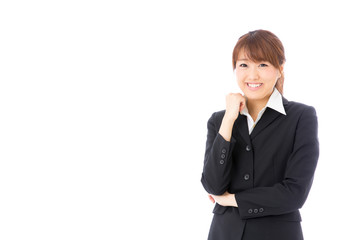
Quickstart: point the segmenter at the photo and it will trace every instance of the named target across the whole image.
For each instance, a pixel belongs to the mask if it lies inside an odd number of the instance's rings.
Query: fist
[[[246,100],[244,96],[239,93],[230,93],[226,95],[226,110],[225,114],[228,118],[232,120],[236,120],[240,111],[244,108],[246,104]]]

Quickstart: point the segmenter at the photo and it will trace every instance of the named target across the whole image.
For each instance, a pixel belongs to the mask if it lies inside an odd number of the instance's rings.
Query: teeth
[[[249,86],[253,88],[255,88],[260,86],[263,84],[252,84],[248,83],[248,87]]]

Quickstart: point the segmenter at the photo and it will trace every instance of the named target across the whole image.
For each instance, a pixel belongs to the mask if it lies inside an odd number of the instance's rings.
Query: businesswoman
[[[209,240],[298,240],[303,239],[299,209],[303,206],[311,187],[319,153],[317,116],[314,108],[301,103],[290,101],[283,97],[284,69],[285,58],[283,44],[273,33],[263,30],[256,30],[243,35],[236,44],[233,51],[232,62],[238,85],[244,94],[236,93],[231,93],[226,96],[226,110],[214,112],[209,119],[207,125],[208,130],[206,144],[204,163],[201,181],[211,200],[216,203],[212,213],[214,213],[208,237]]]

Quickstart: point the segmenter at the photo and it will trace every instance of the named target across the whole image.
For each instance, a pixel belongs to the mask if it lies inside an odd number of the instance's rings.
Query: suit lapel
[[[239,114],[238,118],[237,119],[234,124],[234,130],[233,132],[241,137],[246,144],[250,144],[251,143],[249,133],[247,119],[247,117],[243,115]]]
[[[259,134],[261,131],[275,120],[282,115],[282,114],[270,108],[267,108],[264,113],[260,120],[255,127],[250,136],[249,133],[247,119],[247,117],[243,115],[239,114],[239,115],[234,124],[233,134],[237,135],[235,136],[240,136],[246,144],[250,144],[251,146],[251,139],[255,138],[255,136]],[[286,112],[287,108],[288,100],[282,96],[283,104]]]
[[[250,136],[252,140],[253,139],[265,128],[270,124],[278,117],[282,114],[270,108],[266,108],[266,109],[263,115],[259,121],[256,125],[251,134]]]
[[[250,136],[251,138],[252,139],[253,139],[265,128],[282,115],[282,114],[273,109],[267,107],[263,115],[253,130]],[[286,110],[286,105],[288,104],[288,100],[283,97],[282,98],[284,107]]]

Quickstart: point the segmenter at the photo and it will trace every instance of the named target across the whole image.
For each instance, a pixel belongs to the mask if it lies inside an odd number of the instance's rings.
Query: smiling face
[[[282,65],[280,70],[274,67],[270,62],[266,61],[255,62],[251,60],[245,55],[244,51],[240,51],[236,63],[236,67],[235,69],[236,73],[237,83],[240,88],[248,100],[263,101],[267,101],[272,93],[274,89],[275,85],[277,81],[280,77],[283,66]]]

